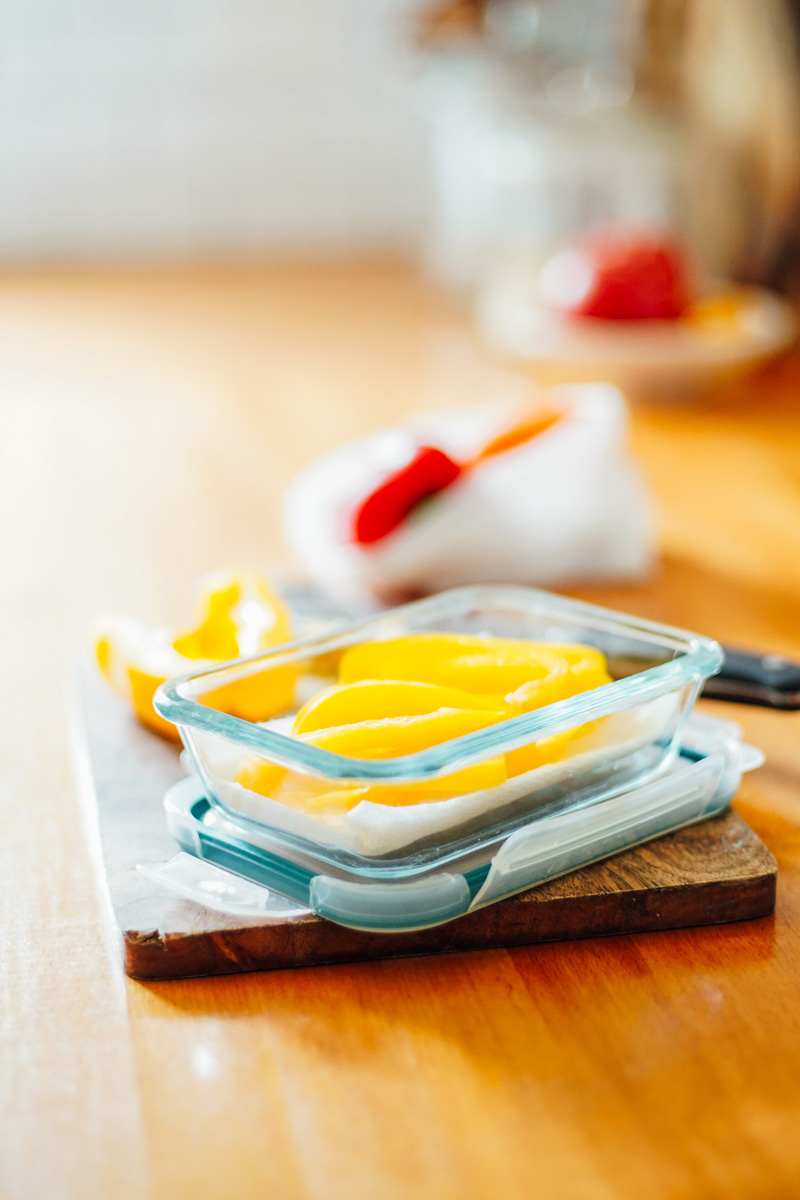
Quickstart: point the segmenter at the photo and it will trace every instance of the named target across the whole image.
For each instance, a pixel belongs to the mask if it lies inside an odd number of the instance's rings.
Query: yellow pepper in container
[[[295,719],[292,735],[310,744],[353,758],[386,759],[411,754],[610,682],[604,654],[586,645],[561,645],[444,633],[429,633],[360,644],[344,651],[339,664],[340,684],[321,691],[301,708]],[[437,779],[394,786],[316,786],[314,779],[248,754],[241,759],[235,782],[253,791],[309,812],[345,811],[363,800],[392,806],[434,801],[489,788],[563,756],[573,738],[588,731],[584,724]]]
[[[185,632],[147,625],[128,617],[112,616],[103,621],[96,640],[96,657],[102,672],[118,692],[129,700],[142,724],[163,736],[179,742],[177,728],[156,713],[151,702],[156,689],[169,678],[226,660],[275,647],[291,639],[290,619],[284,604],[258,572],[226,570],[213,573],[200,580],[198,613],[195,625]],[[295,664],[273,668],[205,694],[202,701],[206,705],[251,721],[266,720],[291,707],[299,667]]]
[[[242,842],[275,886],[288,879],[315,904],[342,917],[361,928],[360,885],[366,894],[364,928],[383,929],[388,894],[371,884],[421,884],[402,894],[404,928],[418,928],[420,911],[437,916],[451,887],[458,886],[466,905],[479,878],[468,874],[490,864],[507,836],[527,828],[534,837],[536,821],[590,807],[588,827],[599,804],[650,782],[666,778],[698,686],[720,667],[720,647],[698,636],[529,588],[492,586],[456,589],[308,637],[292,646],[264,652],[243,665],[200,671],[161,685],[153,701],[161,715],[175,722],[189,743],[200,780],[184,785],[171,811],[177,825],[187,817],[185,846],[194,847],[194,828],[221,846]],[[302,671],[291,710],[261,727],[203,707],[203,696],[244,674],[294,662]],[[512,878],[527,860],[515,841],[506,858]],[[209,804],[208,819],[198,825],[192,806],[203,797]],[[546,862],[560,862],[560,846],[543,838]],[[719,777],[702,775],[705,803]]]

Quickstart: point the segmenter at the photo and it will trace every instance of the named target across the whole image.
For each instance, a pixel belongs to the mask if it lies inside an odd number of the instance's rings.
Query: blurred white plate
[[[789,302],[772,292],[756,287],[737,287],[717,290],[698,304],[690,316],[677,321],[629,322],[564,317],[535,303],[529,278],[506,276],[485,289],[478,304],[478,321],[482,334],[494,348],[527,361],[546,382],[606,380],[632,392],[679,397],[681,393],[692,394],[716,382],[751,369],[787,349],[797,337],[797,319]]]

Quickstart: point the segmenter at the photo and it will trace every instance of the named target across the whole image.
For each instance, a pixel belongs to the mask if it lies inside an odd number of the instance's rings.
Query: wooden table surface
[[[228,562],[285,563],[278,516],[280,493],[296,469],[316,453],[422,406],[453,406],[524,388],[523,376],[492,363],[472,340],[468,321],[397,264],[226,271],[5,276],[0,281],[0,492],[2,672],[0,896],[0,1195],[5,1200],[109,1200],[230,1198],[416,1200],[553,1197],[605,1200],[792,1196],[800,1194],[800,716],[734,710],[769,760],[744,786],[737,806],[777,856],[780,870],[776,917],[742,925],[463,955],[153,985],[126,981],[108,954],[71,773],[64,684],[71,656],[100,609],[118,609],[154,619],[180,618],[193,577]],[[584,591],[585,596],[744,644],[800,654],[800,370],[791,363],[699,407],[637,410],[632,440],[661,506],[663,558],[653,577],[638,587]]]

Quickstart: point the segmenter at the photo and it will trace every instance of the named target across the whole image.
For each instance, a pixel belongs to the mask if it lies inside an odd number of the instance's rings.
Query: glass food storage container
[[[287,858],[267,837],[257,837],[210,806],[203,782],[194,774],[171,787],[163,799],[167,826],[182,851],[164,863],[139,864],[139,871],[168,890],[229,916],[282,921],[316,914],[342,925],[371,932],[398,933],[439,925],[673,831],[720,814],[735,795],[743,773],[759,767],[765,759],[760,750],[742,743],[742,729],[731,722],[692,714],[683,731],[680,750],[671,765],[656,778],[587,807],[533,816],[498,846],[490,845],[457,870],[436,871],[407,879],[354,881],[319,872],[317,865]]]
[[[246,840],[293,868],[347,883],[410,882],[487,863],[500,844],[531,821],[590,806],[641,785],[667,771],[678,753],[682,728],[703,681],[722,666],[722,649],[709,639],[530,588],[481,586],[456,589],[278,648],[169,681],[155,694],[156,711],[177,725],[207,796],[212,821],[232,823]],[[428,716],[445,739],[409,753],[390,753],[397,726],[426,726],[420,716],[407,720],[401,706],[416,695],[419,655],[453,644],[459,653],[442,668],[473,682],[472,708],[443,707]],[[565,658],[579,664],[604,656],[608,682],[516,715],[491,712],[492,660],[499,647],[510,646],[511,679],[530,674],[540,702]],[[332,731],[324,727],[331,688],[341,670],[351,680],[347,703],[364,700],[357,685],[375,687],[352,663],[385,682],[399,675],[394,719],[350,725],[339,715]],[[287,676],[295,679],[293,710],[260,725],[218,711],[228,685],[285,688]],[[292,735],[295,714],[304,705],[318,713],[316,731]],[[528,644],[535,667],[525,665]]]

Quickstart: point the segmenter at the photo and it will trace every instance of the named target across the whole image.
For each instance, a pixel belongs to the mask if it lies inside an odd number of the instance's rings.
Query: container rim
[[[658,697],[677,687],[694,684],[718,672],[725,658],[718,642],[694,633],[530,587],[479,585],[457,588],[404,605],[254,654],[233,659],[168,680],[157,689],[153,702],[157,713],[177,726],[185,742],[184,729],[215,735],[285,766],[336,780],[394,783],[419,782],[454,772],[477,761],[523,746],[545,730],[553,735],[576,724],[599,718]],[[194,697],[259,672],[265,665],[280,666],[307,657],[309,649],[318,655],[355,643],[366,628],[390,629],[393,620],[442,615],[490,604],[535,611],[543,616],[576,618],[598,631],[624,636],[638,635],[653,645],[676,652],[680,656],[588,691],[408,755],[379,760],[353,758],[305,743],[285,733],[209,708]]]

